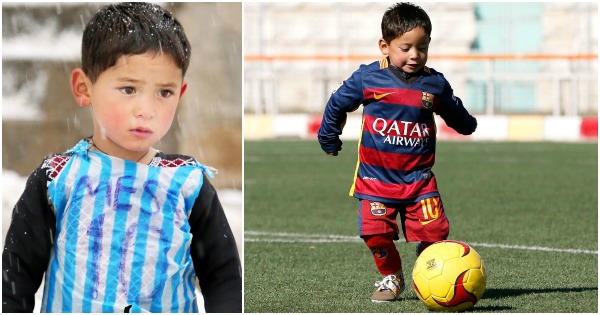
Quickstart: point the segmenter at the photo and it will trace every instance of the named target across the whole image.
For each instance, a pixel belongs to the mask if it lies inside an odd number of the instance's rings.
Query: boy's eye
[[[172,91],[168,90],[161,90],[159,93],[160,96],[166,98],[174,94]]]
[[[124,87],[120,88],[120,91],[124,94],[130,95],[135,93],[135,89],[132,87]]]

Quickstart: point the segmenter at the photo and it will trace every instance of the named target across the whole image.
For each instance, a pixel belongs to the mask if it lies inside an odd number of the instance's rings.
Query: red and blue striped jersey
[[[367,199],[383,202],[409,202],[439,195],[436,180],[431,170],[435,162],[436,132],[434,113],[438,113],[448,126],[465,135],[471,134],[476,129],[477,121],[464,107],[461,100],[453,95],[453,90],[443,74],[426,67],[418,78],[410,83],[400,79],[392,70],[401,71],[388,66],[388,58],[367,65],[363,65],[334,92],[327,103],[318,135],[319,141],[323,150],[328,153],[340,151],[343,142],[339,139],[348,114],[363,104],[362,127],[358,150],[358,162],[350,195],[360,199]]]

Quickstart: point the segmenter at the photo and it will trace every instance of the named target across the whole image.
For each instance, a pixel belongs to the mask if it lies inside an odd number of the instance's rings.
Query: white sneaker
[[[400,295],[405,289],[405,284],[404,279],[402,273],[398,275],[393,274],[385,277],[380,281],[375,282],[375,287],[377,287],[371,298],[371,302],[389,302],[393,301],[398,300]]]

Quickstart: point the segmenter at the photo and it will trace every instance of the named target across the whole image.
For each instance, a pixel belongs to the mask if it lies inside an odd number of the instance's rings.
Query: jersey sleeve
[[[453,94],[453,90],[448,82],[444,78],[444,88],[441,97],[440,105],[437,112],[447,125],[461,134],[466,135],[470,135],[476,130],[477,124],[476,118],[469,114],[465,107],[463,105],[462,100]]]
[[[55,230],[55,216],[49,204],[47,196],[47,182],[48,178],[43,168],[37,168],[29,177],[23,194],[13,209],[11,224],[7,232],[2,257],[3,281],[2,294],[2,312],[33,312],[35,304],[35,294],[39,288],[49,263]]]
[[[204,301],[206,312],[242,313],[242,272],[240,260],[234,236],[231,230],[216,191],[205,175],[204,182],[192,210],[189,221],[193,235],[192,239],[191,252],[195,270],[199,281]]]
[[[325,108],[322,120],[321,125],[318,131],[318,140],[323,150],[327,153],[335,152],[341,150],[342,142],[339,138],[347,118],[347,113],[356,110],[363,101],[362,72],[362,67],[353,73],[351,77],[344,81],[340,87],[332,94]]]

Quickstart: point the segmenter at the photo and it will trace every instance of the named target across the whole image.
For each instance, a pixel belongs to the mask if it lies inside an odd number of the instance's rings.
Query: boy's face
[[[389,43],[382,39],[379,40],[379,44],[382,54],[390,56],[389,57],[391,64],[400,69],[406,73],[416,73],[424,67],[427,61],[428,55],[428,49],[430,41],[430,37],[422,27],[417,27],[394,39]]]
[[[185,91],[186,85],[182,79],[182,71],[173,61],[170,56],[158,53],[148,53],[141,55],[121,56],[115,65],[100,74],[95,83],[91,84],[84,74],[89,103],[84,103],[88,100],[77,99],[83,106],[91,104],[94,124],[94,140],[96,145],[106,153],[126,159],[135,160],[148,150],[166,134],[170,127],[175,114],[178,102]]]

